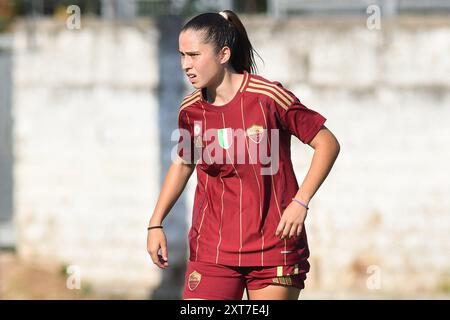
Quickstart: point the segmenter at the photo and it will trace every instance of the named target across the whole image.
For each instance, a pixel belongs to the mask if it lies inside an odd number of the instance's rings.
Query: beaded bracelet
[[[292,200],[298,203],[304,207],[308,210],[309,210],[309,208],[306,204],[295,198],[292,198]]]
[[[157,226],[151,226],[146,229],[148,230],[157,228],[161,228],[162,230],[163,226],[161,225]]]

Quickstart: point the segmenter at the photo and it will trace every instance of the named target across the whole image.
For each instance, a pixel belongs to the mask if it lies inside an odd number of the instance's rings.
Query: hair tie
[[[217,14],[219,14],[223,17],[228,21],[228,16],[226,12],[222,11]]]
[[[159,228],[163,229],[163,226],[162,225],[159,225],[155,226],[151,226],[147,227],[147,230],[156,229],[154,228]]]
[[[307,209],[305,210],[309,210],[309,209],[308,205],[302,202],[294,197],[293,199],[292,197],[292,200],[298,203],[305,208]]]

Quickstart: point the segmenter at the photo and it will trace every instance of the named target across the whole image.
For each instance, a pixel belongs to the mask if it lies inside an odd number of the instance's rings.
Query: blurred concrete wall
[[[323,20],[291,18],[280,21],[259,17],[243,17],[250,38],[266,64],[259,63],[261,75],[281,82],[295,93],[304,104],[320,112],[328,118],[327,125],[340,140],[341,152],[333,171],[312,201],[306,224],[310,243],[312,267],[303,296],[307,298],[323,292],[328,298],[355,292],[370,296],[415,296],[423,294],[447,294],[450,287],[450,215],[449,184],[448,175],[450,129],[446,122],[450,117],[450,21],[433,18],[404,18],[383,22],[381,30],[367,30],[365,19]],[[159,193],[159,158],[156,88],[159,80],[156,76],[158,31],[153,23],[120,25],[97,22],[83,25],[82,30],[72,31],[54,22],[40,21],[30,34],[25,24],[18,24],[15,29],[13,79],[15,221],[20,255],[26,259],[52,261],[81,266],[83,279],[102,290],[119,291],[144,297],[161,279],[161,273],[153,267],[145,251],[146,233],[144,229]],[[293,138],[293,159],[300,184],[305,175],[314,151]],[[195,182],[194,175],[185,192],[190,196],[186,210],[189,221]]]
[[[421,295],[431,292],[438,294],[449,294],[450,288],[450,199],[449,195],[450,131],[448,124],[450,117],[450,23],[448,18],[426,17],[407,17],[382,22],[380,30],[367,30],[365,19],[327,20],[292,19],[281,22],[252,20],[248,32],[265,60],[265,67],[261,72],[291,88],[306,105],[323,113],[328,119],[326,125],[338,136],[342,150],[332,172],[313,199],[307,222],[312,266],[305,296],[317,289],[330,296],[359,291],[369,296]],[[299,180],[306,175],[313,152],[309,147],[296,142],[292,155]]]
[[[12,43],[12,38],[7,35],[0,35],[0,248],[9,247],[13,246],[14,242],[14,236],[12,220],[13,210],[13,201],[12,199],[13,189],[12,166],[13,168],[12,133],[12,125],[11,113],[12,103],[11,99],[12,93]]]
[[[152,23],[129,26],[93,22],[83,26],[82,30],[67,30],[64,24],[48,21],[38,21],[31,30],[25,23],[16,25],[14,37],[14,135],[15,153],[14,174],[15,184],[15,221],[17,229],[17,247],[21,256],[32,261],[56,262],[79,267],[82,283],[88,283],[96,290],[113,293],[126,293],[142,296],[148,295],[148,287],[157,285],[160,275],[150,263],[146,253],[146,229],[150,213],[158,195],[159,176],[158,112],[156,96],[158,83],[157,46],[158,34]]]

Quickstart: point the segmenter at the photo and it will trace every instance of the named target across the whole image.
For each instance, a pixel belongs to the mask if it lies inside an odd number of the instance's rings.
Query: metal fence
[[[371,5],[376,5],[380,7],[382,13],[389,16],[393,16],[401,14],[419,14],[442,13],[450,13],[450,1],[446,0],[430,0],[426,1],[416,0],[335,0],[331,1],[327,0],[268,0],[268,14],[279,17],[289,15],[299,14],[306,15],[337,15],[360,14],[366,14],[367,8]]]
[[[105,18],[111,18],[126,19],[141,16],[180,15],[206,11],[216,11],[224,9],[233,9],[235,0],[1,0],[14,10],[14,14],[22,16],[53,15],[57,10],[72,5],[76,5],[80,7],[82,13],[101,16]],[[250,0],[250,2],[255,1],[267,1],[265,0]]]
[[[253,13],[264,13],[276,17],[291,15],[342,15],[365,14],[369,5],[378,5],[384,15],[417,14],[450,13],[450,0],[430,0],[426,1],[416,0],[294,0],[248,0],[244,1],[238,0],[2,0],[10,3],[19,15],[51,15],[58,8],[71,5],[79,5],[82,13],[98,15],[107,18],[127,19],[142,16],[183,15],[209,11],[219,11],[225,9],[231,9],[238,12]]]
[[[227,8],[233,8],[233,0],[101,0],[101,12],[103,17],[108,18],[132,18],[138,16],[152,16],[175,15],[182,15],[191,14],[196,12],[209,11],[218,11]]]

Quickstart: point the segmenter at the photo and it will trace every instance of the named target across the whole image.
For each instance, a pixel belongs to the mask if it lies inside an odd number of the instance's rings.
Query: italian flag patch
[[[223,149],[227,149],[231,146],[232,142],[232,136],[233,138],[232,129],[230,128],[225,128],[221,129],[218,129],[218,134],[219,144]]]

